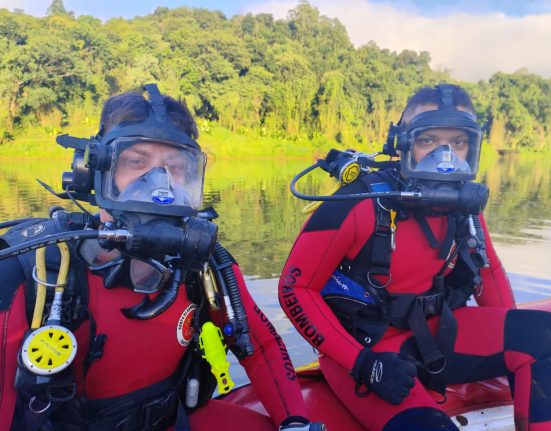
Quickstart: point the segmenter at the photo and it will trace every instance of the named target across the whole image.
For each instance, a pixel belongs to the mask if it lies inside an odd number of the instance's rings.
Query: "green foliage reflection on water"
[[[278,274],[305,218],[300,212],[305,203],[293,197],[289,191],[289,182],[295,174],[309,165],[310,161],[257,160],[245,161],[219,160],[209,163],[206,176],[204,205],[213,205],[219,213],[220,240],[232,253],[242,266],[245,274],[271,277]],[[551,161],[534,157],[526,157],[514,159],[496,159],[483,163],[479,178],[491,188],[491,198],[485,213],[491,232],[503,238],[513,238],[521,230],[528,227],[532,228],[551,222]],[[30,216],[46,216],[49,206],[60,205],[73,209],[73,205],[48,194],[34,179],[38,177],[59,191],[61,183],[61,172],[69,167],[70,161],[57,159],[42,161],[5,161],[0,163],[0,219],[4,220]],[[299,183],[300,190],[307,192],[326,192],[331,186],[330,180],[324,174],[314,174]]]

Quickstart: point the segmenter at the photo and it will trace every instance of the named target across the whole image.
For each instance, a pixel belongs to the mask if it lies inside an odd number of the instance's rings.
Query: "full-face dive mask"
[[[86,200],[105,209],[115,217],[124,212],[178,217],[194,215],[201,206],[204,171],[207,157],[201,152],[198,144],[180,129],[168,118],[162,97],[154,83],[144,86],[150,97],[149,117],[141,121],[128,121],[119,124],[105,134],[101,130],[97,136],[90,139],[80,139],[65,135],[59,136],[57,140],[60,145],[76,149],[71,172],[65,172],[62,181],[63,189],[69,189],[77,199]]]
[[[200,208],[202,197],[203,178],[206,161],[205,155],[196,149],[169,141],[144,137],[122,137],[116,139],[109,144],[111,148],[111,161],[107,170],[98,175],[98,184],[101,188],[101,200],[116,213],[131,208],[135,212],[140,212],[156,214],[164,212],[166,208],[180,208],[184,210]]]
[[[438,109],[423,112],[414,117],[408,124],[391,124],[387,141],[383,152],[391,156],[396,155],[400,150],[401,169],[402,175],[406,178],[415,178],[440,181],[473,181],[477,175],[480,153],[482,131],[473,114],[464,111],[458,110],[454,95],[454,86],[442,85],[438,87],[441,93],[440,105]]]
[[[217,226],[210,222],[211,217],[200,211],[206,158],[195,141],[189,137],[171,121],[167,114],[163,98],[155,84],[149,84],[143,87],[149,95],[149,114],[145,120],[122,122],[106,133],[101,132],[91,139],[81,139],[65,135],[57,137],[58,144],[75,149],[71,172],[64,172],[62,183],[67,194],[59,196],[87,201],[104,209],[113,216],[114,222],[106,223],[106,228],[125,231],[124,240],[101,240],[100,245],[114,254],[103,262],[93,262],[100,256],[105,256],[106,251],[91,245],[94,240],[86,241],[79,247],[81,254],[93,270],[102,271],[106,284],[122,283],[140,293],[153,293],[163,290],[157,297],[159,308],[149,303],[136,306],[126,314],[130,317],[150,318],[167,308],[176,299],[177,287],[187,271],[200,271],[208,261],[216,242]]]
[[[479,214],[484,208],[488,199],[488,188],[482,184],[471,182],[475,179],[478,168],[482,131],[473,114],[458,110],[454,86],[444,84],[437,86],[440,92],[439,109],[420,113],[407,124],[391,125],[387,141],[381,153],[391,156],[396,156],[400,150],[400,161],[375,161],[376,154],[369,155],[349,150],[345,151],[331,150],[325,159],[321,159],[295,176],[291,183],[291,190],[294,195],[307,201],[330,201],[364,199],[390,199],[400,201],[402,205],[409,207],[431,207],[443,211],[457,211],[467,214]],[[390,172],[396,172],[396,182],[399,186],[399,190],[372,191],[363,193],[324,195],[313,196],[300,193],[295,186],[298,180],[311,171],[319,167],[328,172],[342,184],[351,182],[357,177],[368,173],[373,169],[390,169]]]

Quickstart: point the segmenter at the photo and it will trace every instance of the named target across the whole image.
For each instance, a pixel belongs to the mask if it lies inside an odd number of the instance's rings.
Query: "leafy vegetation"
[[[164,93],[184,98],[197,116],[206,150],[217,155],[298,156],[324,151],[335,144],[366,150],[380,149],[391,119],[396,121],[408,97],[420,87],[453,80],[444,72],[431,70],[428,52],[403,51],[399,53],[380,48],[373,42],[357,48],[352,45],[344,27],[338,20],[323,16],[308,3],[301,3],[283,20],[276,20],[269,14],[235,16],[229,19],[219,12],[202,9],[179,8],[175,9],[159,8],[152,14],[127,20],[118,18],[103,22],[91,16],[76,16],[65,9],[62,0],[54,0],[45,18],[35,18],[19,12],[0,11],[0,153],[5,154],[42,154],[46,144],[52,146],[53,137],[61,132],[88,135],[95,134],[102,102],[113,94],[138,89],[143,83],[157,82]],[[539,151],[551,149],[551,81],[523,71],[512,74],[495,73],[487,82],[464,83],[473,95],[481,118],[487,125],[489,146],[499,152],[524,150]]]

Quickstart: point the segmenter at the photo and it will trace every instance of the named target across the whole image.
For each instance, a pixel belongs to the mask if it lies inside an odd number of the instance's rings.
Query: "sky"
[[[317,7],[323,15],[338,19],[346,26],[351,40],[357,47],[374,40],[379,47],[399,52],[405,49],[430,52],[432,58],[431,67],[441,70],[448,70],[454,78],[466,81],[476,81],[488,78],[498,70],[509,74],[522,68],[550,79],[551,75],[551,0],[457,0],[453,1],[433,0],[310,0],[309,3]],[[285,18],[288,11],[298,4],[296,0],[96,0],[64,0],[65,7],[77,15],[92,15],[104,20],[121,16],[127,18],[144,15],[153,11],[157,6],[172,7],[186,6],[220,10],[229,17],[237,14],[254,13],[271,13],[277,18]],[[19,8],[32,15],[43,16],[52,0],[0,0],[0,8],[14,9]]]

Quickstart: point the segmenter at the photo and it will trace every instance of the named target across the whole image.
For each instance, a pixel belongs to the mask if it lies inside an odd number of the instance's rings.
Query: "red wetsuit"
[[[96,325],[95,333],[107,335],[101,357],[91,363],[86,369],[85,360],[90,344],[92,319],[86,319],[75,332],[78,343],[78,352],[73,366],[78,398],[85,395],[90,403],[101,403],[104,399],[121,397],[164,383],[174,375],[183,356],[190,344],[193,333],[192,320],[196,305],[188,299],[185,286],[181,285],[176,301],[164,312],[149,320],[128,319],[121,313],[120,309],[138,304],[145,296],[125,288],[105,289],[101,276],[88,274],[88,309]],[[284,344],[272,325],[256,305],[249,294],[238,266],[234,263],[233,268],[249,323],[251,340],[254,347],[254,354],[245,358],[241,362],[275,425],[279,425],[287,416],[306,416],[306,410],[294,370]],[[25,285],[22,269],[15,258],[0,262],[0,269],[4,280],[0,293],[0,430],[22,429],[13,418],[22,413],[16,409],[18,394],[14,387],[18,353],[22,345],[24,333],[29,327],[25,310]],[[268,430],[275,428],[266,418],[250,410],[221,401],[215,401],[195,411],[189,418],[193,431],[214,429],[214,425],[223,425],[223,430],[242,430],[244,425],[254,425],[255,429]],[[222,325],[221,313],[211,313],[212,321]],[[115,429],[115,425],[106,423],[104,428],[81,428],[86,429]],[[142,424],[128,429],[144,429]],[[67,415],[59,415],[68,421]],[[143,417],[144,410],[137,413]]]
[[[325,202],[306,222],[294,245],[283,271],[279,286],[279,299],[284,310],[297,329],[320,353],[320,365],[331,387],[356,418],[373,431],[381,430],[403,410],[426,407],[440,408],[419,381],[400,405],[395,406],[381,399],[371,391],[364,399],[355,395],[355,383],[350,374],[360,351],[364,348],[342,325],[324,299],[321,292],[331,276],[344,260],[353,261],[375,231],[375,201],[370,198],[360,201]],[[481,270],[482,283],[476,301],[480,307],[460,307],[453,311],[458,327],[453,355],[447,358],[447,384],[481,380],[515,372],[515,420],[530,430],[551,430],[551,341],[543,343],[545,333],[551,331],[551,318],[548,313],[516,310],[509,281],[492,245],[486,228],[483,224],[490,267]],[[392,277],[387,289],[390,294],[412,293],[420,294],[430,289],[434,275],[439,271],[445,260],[438,257],[439,250],[431,248],[427,239],[419,225],[411,216],[397,223],[395,251],[391,255],[390,273]],[[371,348],[375,351],[400,351],[406,340],[412,338],[412,331],[389,326],[382,338]],[[437,241],[442,242],[447,231],[448,217],[440,215],[425,217]],[[429,326],[434,335],[440,316],[428,318]],[[348,189],[349,193],[365,192],[366,188],[353,184]]]

